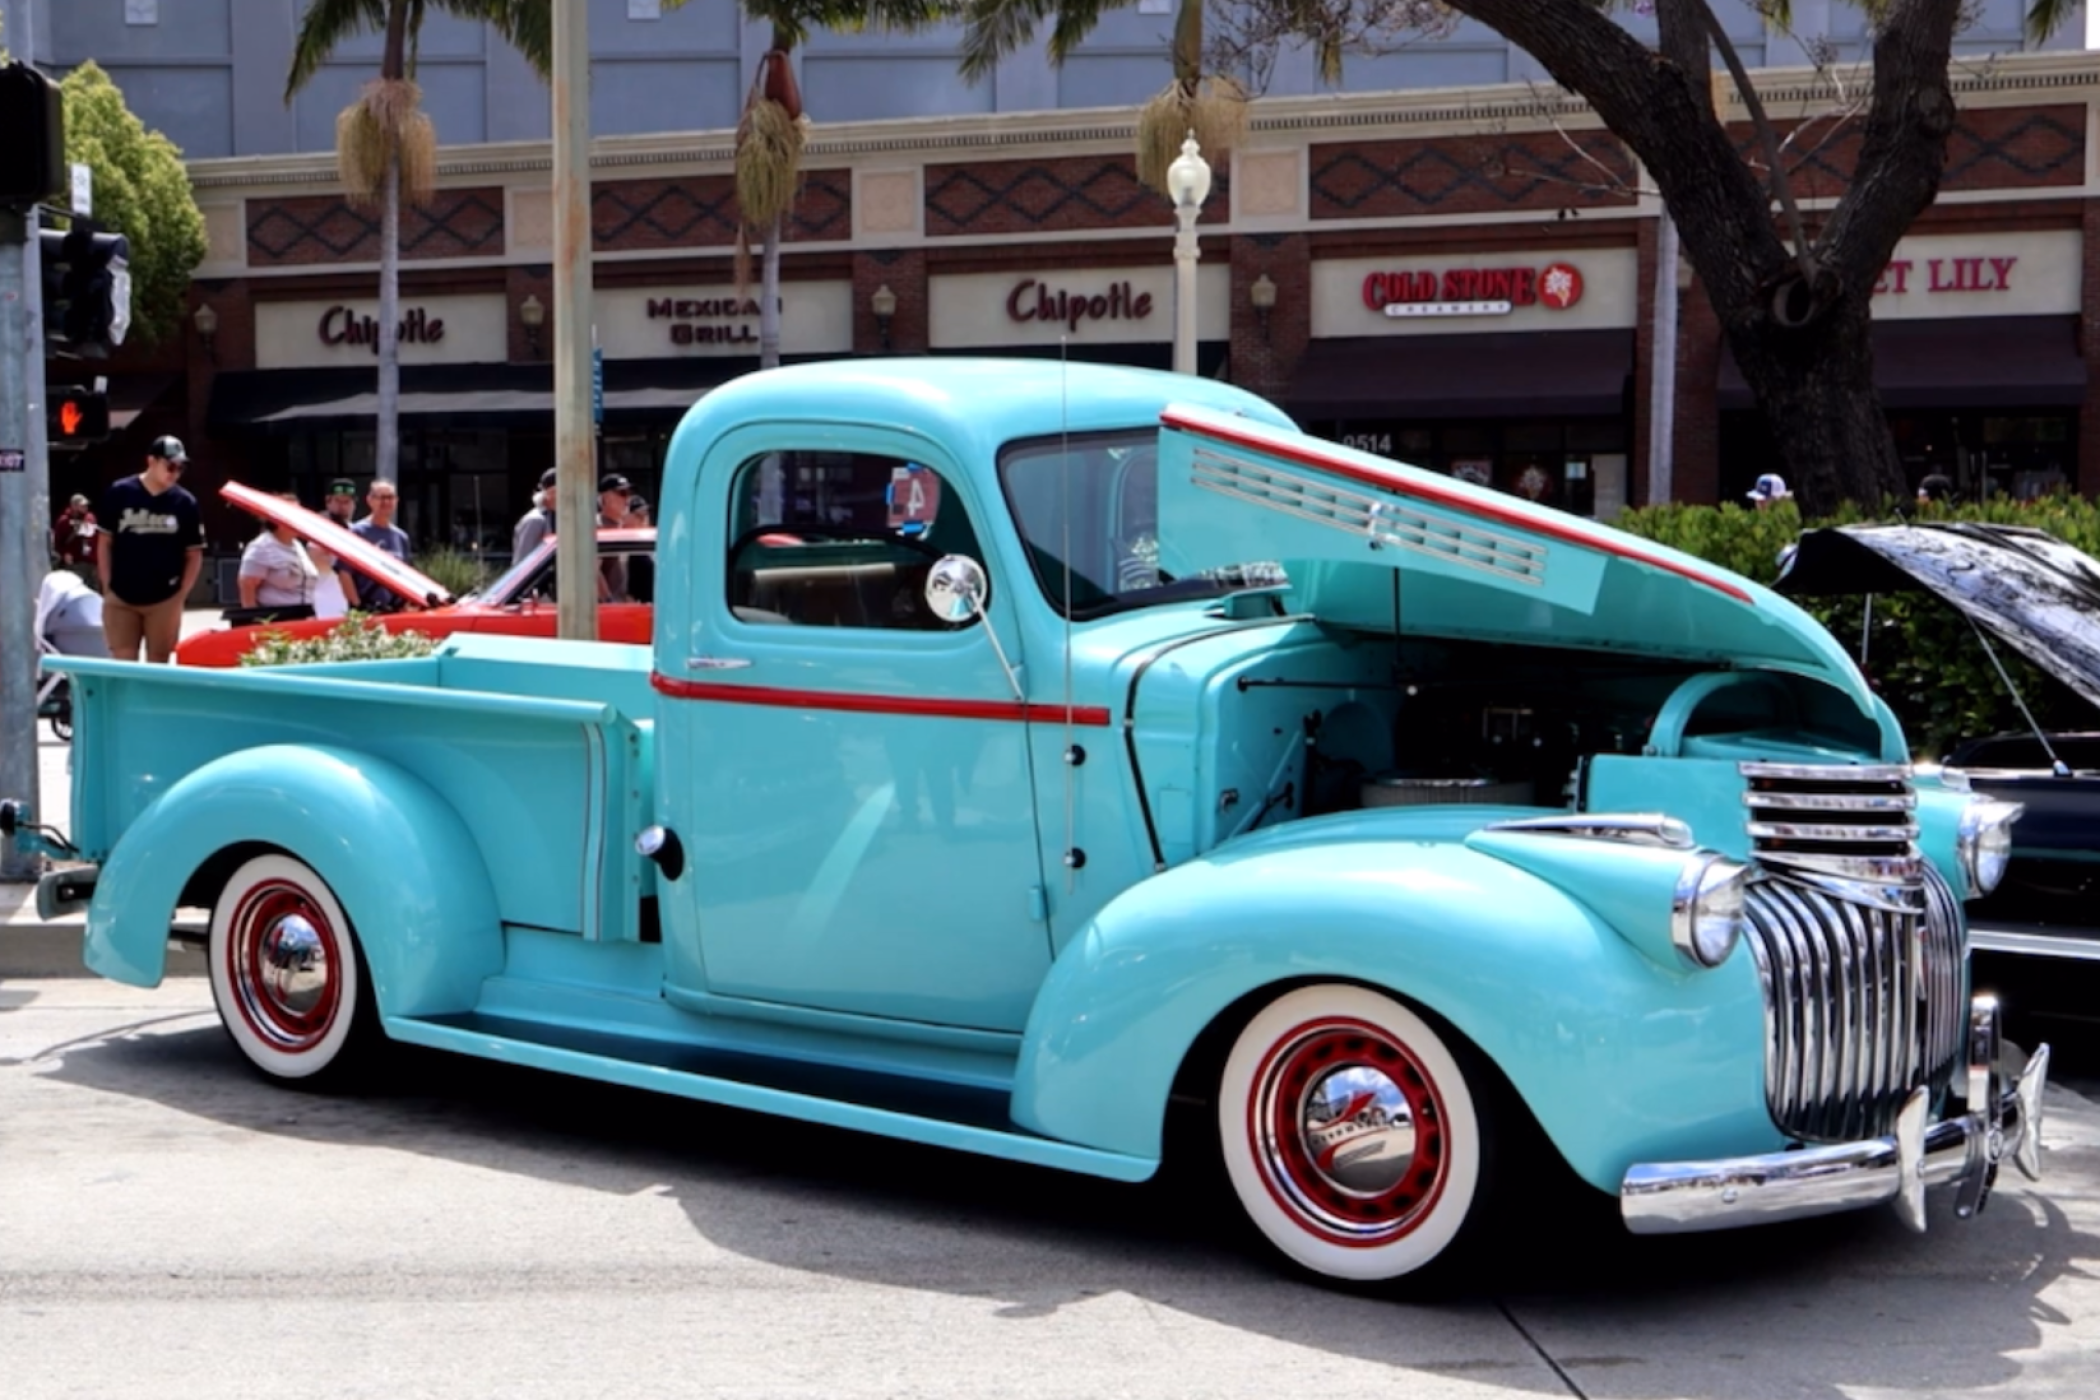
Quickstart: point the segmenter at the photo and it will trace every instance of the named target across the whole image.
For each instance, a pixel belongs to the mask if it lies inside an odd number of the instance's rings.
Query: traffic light
[[[63,108],[60,88],[41,72],[19,61],[0,66],[0,131],[8,134],[0,143],[0,207],[26,209],[66,189],[67,168],[63,152]]]
[[[47,433],[49,445],[53,450],[83,448],[106,439],[111,430],[108,394],[77,386],[64,386],[50,389],[47,394]]]
[[[90,357],[104,357],[125,338],[130,322],[130,283],[127,240],[120,235],[95,232],[81,219],[67,232],[41,231],[39,248],[47,342],[57,348]]]

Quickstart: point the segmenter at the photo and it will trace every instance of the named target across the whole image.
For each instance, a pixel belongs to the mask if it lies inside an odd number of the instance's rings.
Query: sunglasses
[[[172,475],[181,475],[187,463],[180,459],[159,459],[165,469]]]

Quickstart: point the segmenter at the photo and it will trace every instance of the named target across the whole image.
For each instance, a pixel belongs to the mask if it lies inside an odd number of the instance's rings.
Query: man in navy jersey
[[[111,657],[137,661],[142,643],[147,662],[168,662],[179,637],[182,607],[201,570],[203,539],[197,500],[177,483],[188,461],[182,441],[164,434],[149,446],[145,470],[111,484],[98,510],[97,569],[103,592],[103,623]]]

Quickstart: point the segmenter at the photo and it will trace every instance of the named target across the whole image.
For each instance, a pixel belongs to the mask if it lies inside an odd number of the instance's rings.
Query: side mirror
[[[936,617],[947,623],[963,623],[981,616],[989,583],[983,567],[976,561],[965,556],[951,555],[942,558],[932,566],[925,583],[924,596],[927,606]]]

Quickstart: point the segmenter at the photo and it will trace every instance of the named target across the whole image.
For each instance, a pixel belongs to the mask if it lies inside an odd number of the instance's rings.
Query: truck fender
[[[503,966],[504,944],[494,889],[480,851],[458,813],[423,780],[394,763],[337,747],[270,744],[217,759],[177,781],[125,830],[103,869],[87,913],[86,964],[91,970],[120,982],[156,987],[164,975],[169,924],[191,878],[220,852],[243,845],[272,847],[307,863],[326,881],[355,927],[380,1008],[388,1015],[424,1015],[472,1008],[483,981]]]
[[[1446,1020],[1498,1066],[1572,1168],[1592,1185],[1615,1191],[1629,1163],[1780,1147],[1764,1101],[1764,1002],[1747,949],[1710,971],[1661,969],[1576,898],[1487,854],[1447,841],[1297,842],[1255,839],[1155,876],[1113,900],[1059,954],[1032,1008],[1017,1063],[1012,1114],[1018,1124],[1051,1137],[1154,1160],[1161,1155],[1165,1109],[1183,1061],[1205,1029],[1243,1004],[1262,1005],[1290,986],[1318,980],[1366,984],[1400,996]]]

